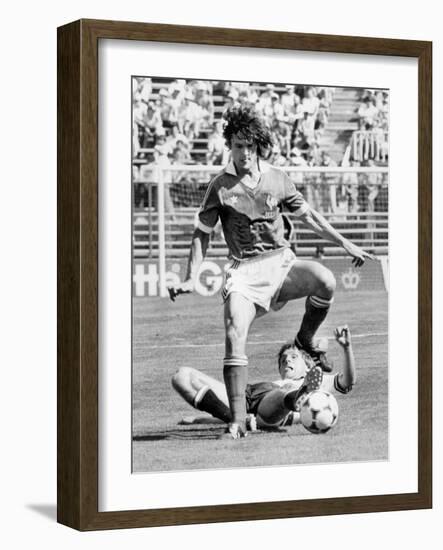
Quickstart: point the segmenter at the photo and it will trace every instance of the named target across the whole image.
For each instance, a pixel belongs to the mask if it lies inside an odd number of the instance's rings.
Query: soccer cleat
[[[303,398],[312,392],[320,389],[323,379],[323,372],[320,366],[312,366],[306,373],[302,386],[298,389],[287,393],[284,398],[285,406],[294,411],[299,411],[302,403]]]
[[[258,431],[257,430],[257,421],[255,415],[251,414],[248,414],[246,417],[246,430],[252,432]]]
[[[319,349],[312,346],[303,346],[297,337],[295,337],[294,342],[295,346],[299,349],[305,351],[313,360],[316,366],[320,366],[323,372],[332,372],[333,368],[333,362],[330,360],[328,358],[325,351]]]
[[[247,437],[246,423],[242,426],[237,423],[230,423],[227,427],[225,433],[220,436],[220,439],[239,439]]]
[[[310,368],[306,373],[304,380],[303,386],[306,390],[307,394],[308,393],[319,390],[321,386],[323,379],[323,372],[321,367],[316,365]]]

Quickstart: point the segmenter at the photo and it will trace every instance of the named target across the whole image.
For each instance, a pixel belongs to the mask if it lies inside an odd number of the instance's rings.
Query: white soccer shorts
[[[288,273],[296,259],[295,255],[290,248],[284,248],[247,259],[243,260],[232,260],[225,274],[225,281],[222,291],[222,297],[224,302],[232,292],[238,292],[250,301],[267,311],[271,308],[274,310],[280,309],[286,302],[277,302],[281,287]]]

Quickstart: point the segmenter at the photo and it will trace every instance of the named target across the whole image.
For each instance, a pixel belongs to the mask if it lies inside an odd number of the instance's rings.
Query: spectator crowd
[[[333,89],[291,85],[280,86],[218,81],[195,81],[175,80],[165,85],[154,84],[150,78],[136,77],[133,81],[133,151],[135,157],[157,162],[160,157],[165,157],[173,164],[201,164],[222,165],[226,160],[228,155],[223,138],[221,116],[224,109],[235,103],[253,105],[266,120],[273,133],[274,143],[270,158],[271,162],[281,166],[315,162],[319,161],[319,140],[325,129],[332,99]],[[165,164],[165,158],[160,161]]]
[[[363,89],[361,96],[360,105],[358,109],[359,130],[373,131],[378,130],[388,131],[389,103],[389,92],[382,90]]]
[[[138,182],[154,182],[153,166],[191,165],[195,164],[224,165],[230,159],[223,135],[222,112],[235,103],[252,105],[266,120],[272,131],[274,144],[267,161],[277,166],[338,166],[328,153],[320,148],[320,140],[328,120],[334,89],[290,84],[277,86],[270,83],[266,85],[219,81],[177,80],[159,83],[145,77],[134,77],[133,82],[133,176],[136,205],[147,204],[146,185]],[[334,212],[341,210],[352,212],[374,210],[382,181],[380,173],[371,178],[351,173],[339,176],[331,173],[305,174],[293,172],[291,177],[315,208],[323,212]],[[364,90],[358,112],[360,130],[384,132],[388,125],[388,93],[376,90]],[[208,176],[170,171],[170,184],[166,198],[166,210],[173,213],[177,193],[181,195],[180,204],[184,206],[189,197],[180,187],[190,190],[189,182],[201,192]],[[360,162],[353,162],[353,166],[359,166]]]
[[[360,160],[376,159],[382,163],[386,163],[389,155],[389,138],[388,134],[389,126],[389,92],[382,90],[376,90],[366,89],[361,92],[360,104],[357,110],[359,131],[355,133],[353,140],[353,157]]]

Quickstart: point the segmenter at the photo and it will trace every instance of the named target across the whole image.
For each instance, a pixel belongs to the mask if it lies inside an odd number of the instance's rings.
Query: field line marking
[[[146,349],[164,349],[187,348],[196,348],[217,347],[224,346],[224,343],[202,343],[198,344],[186,343],[181,344],[142,346]],[[352,334],[352,339],[358,339],[375,337],[388,336],[388,332],[381,332],[379,333]],[[278,344],[286,342],[288,340],[272,340],[266,341],[262,340],[260,341],[251,341],[246,344],[251,345]],[[335,340],[335,337],[331,336],[326,338],[331,341]],[[139,347],[140,343],[137,344]]]

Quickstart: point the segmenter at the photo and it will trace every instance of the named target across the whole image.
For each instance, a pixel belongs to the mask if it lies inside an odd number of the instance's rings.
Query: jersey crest
[[[269,210],[273,210],[277,207],[278,203],[278,200],[270,194],[268,194],[265,201],[266,204],[269,209]]]
[[[264,214],[265,218],[274,218],[276,213],[276,211],[278,204],[278,199],[270,194],[266,195],[265,203],[266,209]]]

